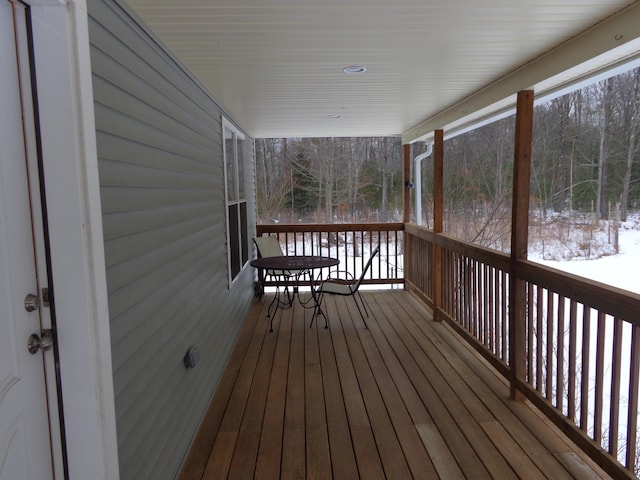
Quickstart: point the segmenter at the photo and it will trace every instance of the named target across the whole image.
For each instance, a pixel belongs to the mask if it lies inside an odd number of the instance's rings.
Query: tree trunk
[[[382,220],[384,222],[388,221],[388,161],[389,163],[388,145],[389,139],[385,137],[382,140],[382,185],[382,196],[381,200]]]
[[[610,78],[605,81],[605,92],[603,98],[603,113],[599,153],[597,195],[596,211],[600,218],[604,219],[608,218],[608,190],[607,185],[609,161],[609,142],[611,134],[613,91],[613,79]]]
[[[636,153],[637,131],[640,120],[640,69],[636,69],[633,73],[633,83],[632,88],[634,93],[631,107],[632,111],[629,127],[629,141],[627,151],[626,165],[623,183],[623,189],[621,195],[621,220],[626,222],[628,211],[628,202],[633,162]]]
[[[333,168],[333,164],[329,162],[328,169],[328,173],[325,179],[325,221],[328,223],[333,223],[333,187],[334,181]]]
[[[570,108],[570,100],[568,95],[558,100],[559,114],[559,124],[557,130],[557,137],[558,155],[557,160],[554,164],[553,181],[554,187],[551,201],[554,212],[560,212],[567,208],[567,172],[568,156],[566,152],[567,142],[567,133]]]

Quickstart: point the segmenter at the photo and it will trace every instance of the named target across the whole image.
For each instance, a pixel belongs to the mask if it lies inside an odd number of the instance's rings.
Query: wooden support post
[[[403,183],[404,187],[403,208],[403,223],[410,223],[410,189],[407,184],[410,180],[411,148],[411,144],[403,144]],[[405,248],[405,254],[403,257],[403,270],[405,274],[410,271],[409,258],[411,258],[410,251],[411,253],[411,246],[407,241],[407,235],[404,236]]]
[[[509,360],[511,372],[510,393],[513,400],[524,400],[524,395],[517,390],[517,381],[525,379],[526,363],[525,353],[526,343],[526,314],[527,302],[525,281],[517,277],[516,267],[518,262],[527,259],[528,241],[528,227],[532,138],[533,122],[533,105],[534,91],[518,91],[515,130],[514,163],[512,213],[511,252],[510,292],[509,299],[510,303],[509,314]]]
[[[433,251],[432,274],[434,289],[433,293],[434,311],[434,320],[438,321],[442,321],[441,311],[443,304],[443,300],[442,295],[444,278],[442,274],[442,248],[435,240],[437,236],[443,232],[444,179],[443,171],[444,157],[444,149],[443,130],[436,130],[434,133],[434,148],[433,152],[434,158],[434,234]]]
[[[411,190],[408,185],[410,181],[411,153],[411,144],[403,144],[403,183],[404,187],[403,210],[403,223],[410,223],[410,194]]]

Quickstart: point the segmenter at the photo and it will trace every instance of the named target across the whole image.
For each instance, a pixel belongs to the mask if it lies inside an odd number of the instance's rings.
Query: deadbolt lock
[[[38,296],[33,294],[27,294],[24,301],[24,306],[26,311],[29,312],[37,311],[40,305],[40,301]]]

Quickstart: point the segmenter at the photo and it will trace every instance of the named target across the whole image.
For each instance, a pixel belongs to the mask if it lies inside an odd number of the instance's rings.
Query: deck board
[[[530,404],[511,401],[505,379],[489,365],[446,324],[433,322],[428,308],[402,289],[377,292],[364,292],[370,311],[366,329],[351,298],[327,297],[326,310],[330,327],[325,330],[323,319],[309,327],[310,313],[299,305],[276,315],[273,332],[269,332],[266,310],[272,297],[267,294],[254,304],[181,474],[180,480],[243,478],[378,479],[388,478],[463,479],[551,478],[556,479],[609,478]]]

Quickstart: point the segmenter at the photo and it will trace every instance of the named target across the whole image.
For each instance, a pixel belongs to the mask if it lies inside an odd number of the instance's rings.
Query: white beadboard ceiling
[[[637,1],[623,0],[126,0],[128,4],[162,43],[186,66],[248,134],[255,137],[404,135],[405,142],[423,137],[433,128],[443,128],[465,114],[483,107],[522,88],[537,88],[546,77],[560,73],[585,59],[627,46],[619,57],[637,56],[640,33],[640,9]],[[358,75],[343,74],[343,66],[365,66],[368,72]],[[603,54],[598,63],[609,62],[611,57]]]

